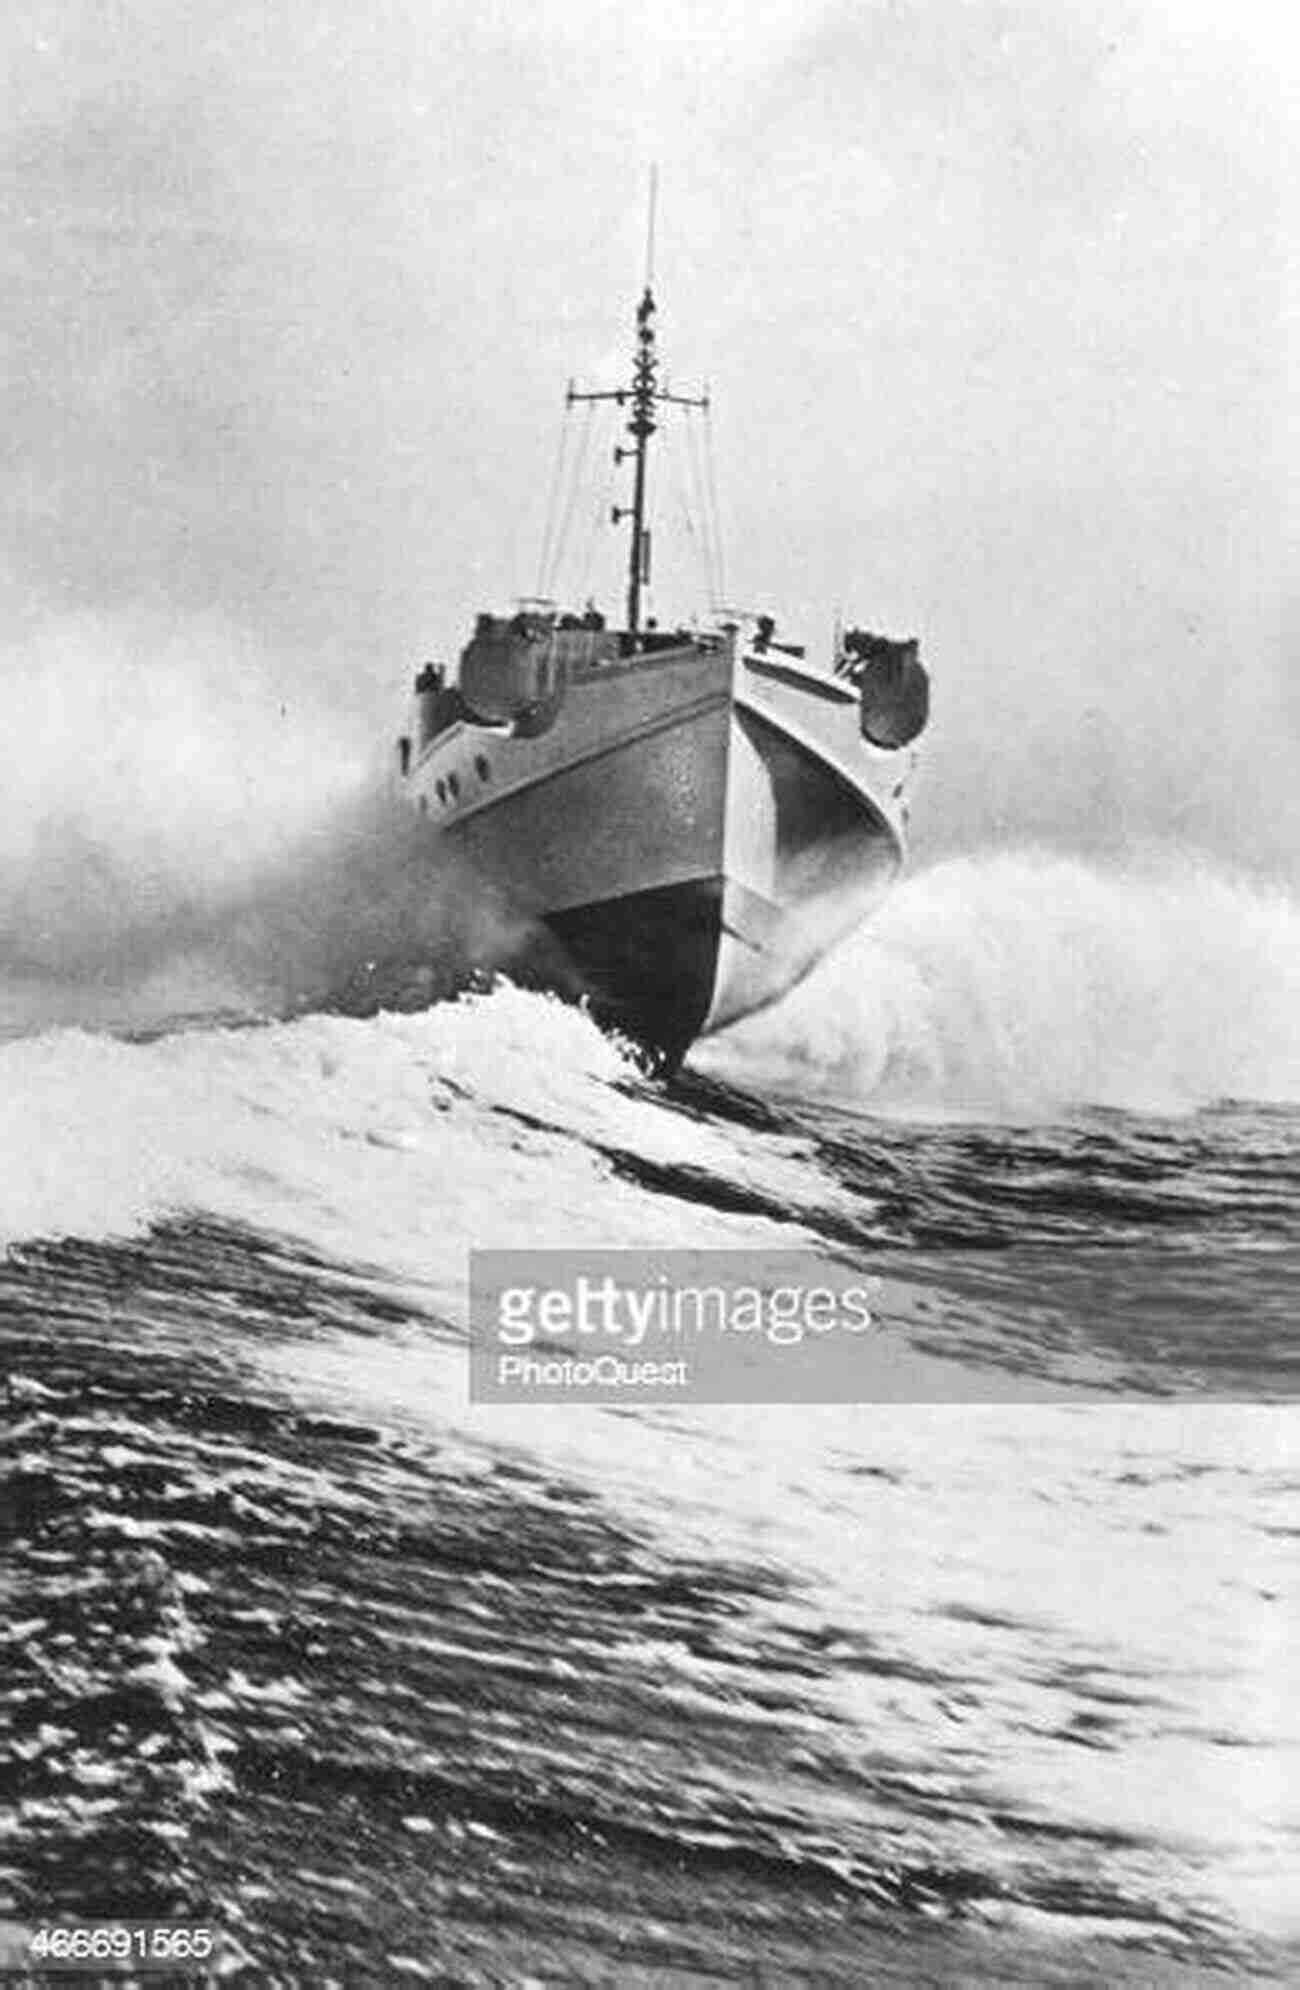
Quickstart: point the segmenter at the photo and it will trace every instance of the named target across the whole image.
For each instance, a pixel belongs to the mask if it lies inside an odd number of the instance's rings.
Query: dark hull
[[[713,999],[722,929],[722,880],[702,879],[571,908],[548,916],[544,924],[559,942],[577,987],[587,996],[594,1019],[648,1049],[658,1064],[673,1069],[703,1028]]]

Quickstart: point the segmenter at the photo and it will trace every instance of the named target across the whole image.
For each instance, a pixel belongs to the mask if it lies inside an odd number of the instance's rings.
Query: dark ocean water
[[[194,1916],[224,1931],[223,1973],[246,1983],[1159,1983],[1296,1980],[1300,1480],[1296,1337],[1300,1110],[1188,1098],[1070,1107],[1027,1091],[995,1113],[934,1029],[887,1060],[845,1039],[839,985],[709,1051],[665,1094],[574,1012],[509,989],[421,1015],[176,1029],[140,1042],[82,1029],[23,1035],[0,1047],[7,1509],[15,1520],[4,1641],[12,1805],[4,1852],[5,1917]],[[808,1407],[516,1409],[467,1403],[464,1277],[470,1245],[552,1243],[805,1250],[880,1278],[889,1335],[965,1378],[961,1401],[866,1400]]]

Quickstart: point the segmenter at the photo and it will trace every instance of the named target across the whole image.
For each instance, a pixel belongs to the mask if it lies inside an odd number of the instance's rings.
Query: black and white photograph
[[[3,1344],[0,1978],[15,1985],[460,1986],[498,1990],[1294,1984],[1300,1981],[1300,1009],[1300,29],[1276,0],[382,0],[12,0],[0,21],[3,489],[0,517],[0,1340]]]

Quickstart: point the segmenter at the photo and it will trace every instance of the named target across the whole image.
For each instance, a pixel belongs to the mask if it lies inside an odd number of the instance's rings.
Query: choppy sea
[[[1280,892],[1191,868],[1123,874],[1056,857],[1000,854],[921,871],[784,1005],[703,1047],[667,1088],[577,1010],[507,985],[411,1014],[198,1015],[158,999],[147,1030],[15,983],[0,1058],[0,1318],[9,1384],[3,1496],[14,1523],[3,1637],[10,1771],[3,1918],[188,1916],[222,1929],[228,1980],[266,1984],[1161,1983],[1300,1979],[1300,1342],[1300,910]],[[499,1244],[799,1248],[872,1273],[894,1344],[961,1377],[955,1400],[871,1400],[807,1406],[475,1407],[466,1400],[466,1251]]]

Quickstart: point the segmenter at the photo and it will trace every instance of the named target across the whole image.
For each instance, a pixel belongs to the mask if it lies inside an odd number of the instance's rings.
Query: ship
[[[612,507],[612,524],[628,529],[625,617],[616,627],[589,600],[581,610],[538,597],[479,615],[455,667],[430,661],[416,674],[413,728],[399,740],[399,789],[419,820],[421,858],[494,907],[461,966],[506,974],[584,1001],[596,1021],[640,1047],[660,1070],[673,1071],[695,1041],[777,1001],[878,905],[905,858],[909,784],[929,710],[929,678],[917,644],[838,624],[820,664],[781,634],[772,613],[721,610],[691,627],[662,628],[645,610],[650,577],[648,474],[652,439],[670,408],[708,409],[708,396],[673,393],[661,376],[650,271],[636,309],[632,367],[624,385],[584,392],[570,382],[567,403],[612,401],[625,413],[628,442],[614,456],[632,467],[630,502]]]

